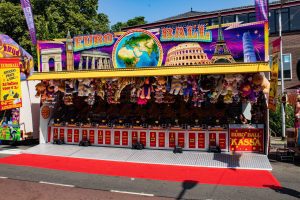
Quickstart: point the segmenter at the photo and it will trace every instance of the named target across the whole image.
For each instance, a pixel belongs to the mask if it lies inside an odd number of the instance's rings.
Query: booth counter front
[[[179,146],[183,148],[183,150],[193,150],[208,151],[210,146],[219,146],[222,152],[235,151],[258,152],[263,153],[264,149],[264,125],[255,125],[247,126],[234,124],[236,125],[229,125],[229,129],[225,129],[220,127],[204,129],[198,128],[187,130],[179,128],[161,129],[163,128],[149,128],[149,129],[138,127],[129,128],[119,127],[110,128],[105,126],[91,127],[93,126],[65,126],[53,125],[48,127],[48,142],[53,142],[59,138],[67,144],[78,144],[82,141],[88,140],[92,145],[99,146],[105,146],[131,148],[133,144],[140,142],[146,149],[174,149],[175,146]]]

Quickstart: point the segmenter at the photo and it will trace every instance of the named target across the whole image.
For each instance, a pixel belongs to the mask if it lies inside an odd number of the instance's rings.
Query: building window
[[[288,8],[283,8],[285,9],[281,9],[282,23],[282,30],[283,32],[288,31],[289,31],[289,12]],[[276,28],[279,32],[279,10],[276,10]]]
[[[271,10],[269,14],[269,23],[270,33],[275,33],[276,31],[275,15],[275,11],[273,10]]]
[[[211,25],[218,25],[219,23],[219,19],[217,18],[213,18],[209,21],[211,21]]]
[[[249,13],[248,16],[248,22],[256,22],[256,13]]]
[[[222,17],[222,23],[231,23],[236,21],[236,20],[234,15],[228,15],[230,16],[226,16]]]
[[[287,80],[291,80],[292,78],[292,58],[290,53],[288,54],[283,54],[283,63],[284,75],[284,79]],[[278,79],[281,80],[281,68],[279,65],[279,68]],[[270,56],[270,63],[272,63],[272,56]]]
[[[204,20],[199,20],[199,24],[204,25],[210,26],[208,25],[210,25],[209,20],[210,19],[202,19]]]
[[[300,30],[300,6],[296,6],[294,7],[290,7],[290,27],[291,31]]]
[[[241,14],[237,15],[237,21],[240,22],[248,23],[248,15],[246,12],[245,14]]]

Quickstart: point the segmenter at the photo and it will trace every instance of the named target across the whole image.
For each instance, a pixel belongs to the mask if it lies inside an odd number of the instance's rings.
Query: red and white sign
[[[150,147],[156,147],[156,132],[155,131],[151,131],[150,134]]]
[[[103,132],[104,134],[103,130],[98,130],[98,144],[101,144],[99,145],[103,144],[103,134],[104,136]]]
[[[74,132],[74,143],[79,143],[79,129],[75,129]]]
[[[205,145],[205,133],[198,133],[198,148],[201,149],[205,149],[206,148]]]
[[[120,140],[121,132],[119,131],[115,131],[114,134],[114,145],[120,145]]]
[[[89,140],[91,144],[94,144],[95,142],[95,130],[89,130]]]
[[[230,128],[230,150],[233,151],[257,152],[263,153],[264,151],[264,129],[262,128]]]
[[[175,139],[176,136],[176,133],[174,132],[169,132],[169,146],[170,148],[174,148],[176,143],[175,141],[176,137]]]
[[[196,133],[192,132],[190,132],[189,134],[188,132],[189,138],[189,148],[191,149],[195,149],[196,147]]]
[[[179,132],[178,135],[178,146],[179,146],[183,148],[185,147],[185,133],[183,132]]]
[[[159,132],[159,146],[160,148],[164,148],[165,146],[165,134],[167,133],[163,132]]]
[[[144,145],[145,148],[147,143],[146,134],[148,132],[144,131],[141,131],[140,134],[140,143]]]
[[[72,142],[73,138],[73,130],[72,129],[68,129],[67,132],[67,141],[68,143],[72,143],[73,141]]]
[[[128,131],[122,131],[122,145],[124,146],[128,146],[128,138],[129,136]]]
[[[106,145],[110,145],[111,143],[111,130],[105,130],[105,143]]]

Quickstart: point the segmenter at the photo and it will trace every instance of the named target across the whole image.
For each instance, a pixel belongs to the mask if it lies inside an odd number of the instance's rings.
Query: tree
[[[129,19],[128,21],[124,23],[122,22],[118,22],[115,24],[111,26],[111,31],[115,32],[119,32],[120,31],[124,28],[134,26],[142,25],[147,23],[147,21],[145,21],[145,17],[141,16],[139,16],[132,19]]]
[[[109,31],[109,19],[104,13],[97,13],[98,7],[98,0],[35,0],[31,0],[38,40],[50,40],[56,38],[65,38],[69,29],[72,35],[83,34],[87,34],[97,32],[105,32]],[[19,0],[0,0],[0,32],[1,32],[10,36],[24,48],[34,55],[35,51],[31,44],[30,38],[25,18]]]
[[[282,122],[281,107],[281,103],[279,100],[277,103],[276,112],[270,111],[270,127],[272,131],[274,131],[280,135],[282,132]],[[294,106],[289,104],[286,104],[285,113],[286,111],[286,128],[292,128],[294,127],[295,119],[295,115]]]

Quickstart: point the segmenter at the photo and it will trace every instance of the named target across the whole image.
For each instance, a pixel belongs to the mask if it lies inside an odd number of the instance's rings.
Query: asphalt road
[[[136,193],[138,194],[128,196],[129,199],[141,199],[149,197],[143,195],[176,199],[209,199],[226,200],[239,199],[244,200],[251,199],[270,199],[274,200],[291,199],[300,199],[300,167],[294,164],[275,162],[271,162],[273,169],[273,175],[279,180],[283,187],[283,190],[269,189],[263,189],[240,187],[235,187],[211,185],[206,185],[199,183],[193,183],[187,182],[181,183],[177,182],[157,181],[141,179],[95,175],[69,172],[44,169],[39,169],[27,167],[20,167],[9,165],[0,165],[0,177],[8,177],[8,179],[0,179],[0,193],[8,195],[18,193],[23,194],[21,199],[25,200],[30,199],[48,199],[46,198],[66,199],[70,198],[75,199],[123,199],[128,197],[121,193]],[[57,198],[50,192],[44,192],[46,189],[42,187],[53,187],[52,191],[62,191],[55,194],[62,195],[61,192],[65,193],[64,196],[57,196]],[[44,182],[56,184],[64,184],[61,186],[53,186],[41,183],[39,182]],[[98,191],[100,196],[88,196],[91,194],[97,194]],[[37,196],[33,193],[39,194],[43,193],[43,196]],[[0,154],[0,158],[8,155]]]

